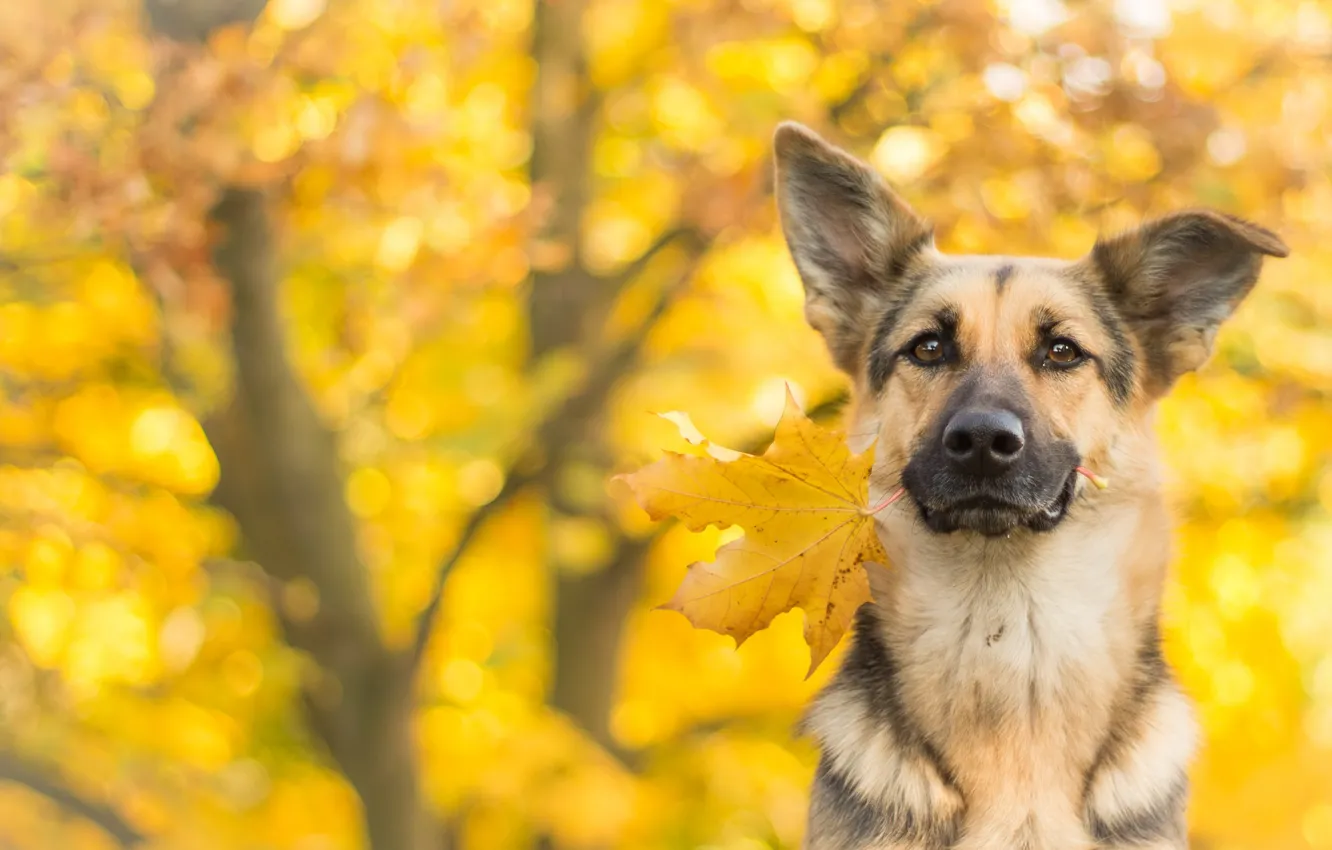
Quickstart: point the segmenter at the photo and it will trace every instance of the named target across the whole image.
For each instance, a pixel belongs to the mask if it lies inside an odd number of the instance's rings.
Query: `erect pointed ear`
[[[1258,277],[1263,256],[1286,257],[1289,249],[1279,237],[1267,229],[1226,214],[1204,210],[1177,213],[1142,225],[1139,229],[1098,241],[1087,260],[1138,341],[1147,359],[1144,386],[1151,395],[1163,394],[1183,373],[1199,368],[1210,356],[1217,331],[1253,287]]]
[[[784,235],[806,290],[806,320],[823,335],[837,366],[854,376],[862,370],[863,349],[891,288],[911,260],[933,238],[930,229],[865,163],[829,144],[800,124],[785,121],[775,132],[777,202]]]

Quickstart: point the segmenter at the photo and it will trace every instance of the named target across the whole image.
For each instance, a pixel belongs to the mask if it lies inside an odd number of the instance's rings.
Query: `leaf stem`
[[[1074,470],[1085,477],[1099,490],[1106,490],[1109,486],[1109,481],[1083,466],[1078,466]]]
[[[867,515],[873,515],[898,501],[907,494],[903,486],[897,490],[882,502],[875,506],[867,509],[864,513]]]

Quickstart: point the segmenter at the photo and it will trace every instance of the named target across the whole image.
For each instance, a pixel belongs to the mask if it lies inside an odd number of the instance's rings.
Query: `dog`
[[[869,166],[800,125],[787,122],[775,133],[775,190],[782,229],[806,293],[805,315],[852,384],[847,433],[875,439],[870,504],[904,487],[907,496],[875,517],[890,566],[871,571],[873,601],[861,607],[840,669],[812,702],[802,723],[820,749],[807,823],[806,850],[1173,850],[1186,847],[1187,773],[1198,735],[1191,706],[1162,657],[1159,620],[1170,533],[1151,427],[1154,406],[1178,378],[1208,359],[1218,328],[1255,285],[1264,256],[1285,257],[1289,251],[1277,234],[1213,210],[1182,211],[1097,243],[1081,260],[944,255],[935,248],[931,229]],[[1111,479],[1107,490],[1090,487],[1079,466]]]

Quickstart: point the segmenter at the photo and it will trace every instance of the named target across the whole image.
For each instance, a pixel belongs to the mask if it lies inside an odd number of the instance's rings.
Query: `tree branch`
[[[533,363],[556,350],[575,346],[595,332],[616,289],[602,285],[580,260],[580,227],[593,181],[590,167],[596,123],[594,86],[587,73],[582,41],[584,3],[577,0],[543,0],[536,4],[532,48],[538,71],[532,107],[532,154],[529,170],[535,210],[550,213],[539,221],[538,243],[556,262],[536,267],[528,308]],[[549,704],[576,722],[608,750],[616,748],[608,725],[624,615],[632,608],[640,592],[642,556],[655,538],[631,539],[617,532],[612,521],[613,555],[605,568],[582,576],[552,572],[555,597],[553,624],[555,654]],[[601,424],[605,404],[620,376],[632,367],[643,339],[664,306],[659,304],[640,332],[620,349],[593,360],[595,371],[583,388],[537,431],[545,476],[555,479],[571,460],[608,467],[615,457]],[[599,507],[582,503],[555,487],[546,501],[556,514],[608,522]],[[633,265],[612,286],[619,288],[638,274]]]
[[[86,252],[71,251],[67,252],[44,255],[19,255],[6,253],[0,254],[0,273],[8,273],[21,272],[36,266],[47,266],[74,261],[91,255]]]
[[[419,668],[431,636],[435,619],[441,606],[447,579],[485,522],[500,511],[523,489],[536,478],[532,474],[523,475],[511,470],[506,475],[505,482],[499,493],[489,502],[474,511],[466,522],[453,546],[440,562],[436,570],[427,604],[418,616],[410,653],[410,663],[413,669]]]
[[[42,769],[27,763],[10,754],[0,754],[0,780],[19,784],[51,800],[65,810],[94,823],[124,847],[135,847],[146,839],[109,806],[88,800]]]
[[[144,7],[153,30],[177,40],[202,42],[216,29],[230,24],[239,23],[249,24],[260,14],[266,4],[265,0],[195,0],[185,3],[174,0],[145,0]]]
[[[691,262],[672,286],[664,287],[645,318],[623,341],[608,350],[592,345],[586,359],[595,366],[580,390],[570,395],[540,422],[534,432],[533,446],[544,449],[544,460],[539,461],[527,452],[507,471],[504,485],[494,499],[478,509],[468,518],[455,543],[441,560],[435,575],[427,604],[418,617],[410,657],[413,668],[419,666],[428,645],[448,577],[484,523],[502,509],[524,488],[542,478],[544,470],[558,466],[568,439],[567,430],[585,419],[591,412],[601,409],[614,387],[638,359],[649,333],[690,281],[693,266]],[[617,276],[620,285],[636,276],[666,247],[683,238],[697,243],[697,234],[683,229],[665,235]]]
[[[693,228],[679,227],[663,233],[639,256],[613,275],[597,279],[603,290],[611,296],[620,291],[624,286],[638,277],[663,250],[676,243],[685,242],[700,253],[706,246],[706,241],[703,235]]]

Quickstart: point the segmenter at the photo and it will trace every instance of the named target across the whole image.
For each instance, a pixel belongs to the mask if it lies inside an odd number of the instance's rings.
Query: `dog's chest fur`
[[[1120,597],[1115,567],[1127,528],[1118,535],[1101,536],[1096,549],[1081,551],[1059,539],[1038,540],[1045,548],[1015,562],[1002,546],[972,540],[970,558],[943,548],[924,563],[905,561],[897,588],[885,602],[884,633],[901,660],[900,686],[925,734],[941,742],[944,757],[958,766],[959,780],[986,797],[1026,792],[1025,783],[1045,789],[1064,784],[1061,775],[1031,776],[1034,764],[1056,773],[1055,765],[1086,769],[1101,741],[1091,730],[1103,728],[1119,681],[1117,661],[1130,653],[1129,635],[1112,633],[1110,611]],[[1001,787],[983,780],[999,770],[1008,778]],[[1025,756],[1010,764],[1017,752]]]
[[[1066,561],[1060,556],[1025,575],[1009,564],[972,565],[943,574],[908,574],[885,627],[901,656],[900,688],[926,738],[936,741],[971,809],[987,811],[986,819],[971,818],[970,833],[986,832],[998,840],[1026,831],[1056,835],[1077,830],[1082,778],[1095,757],[1118,683],[1114,658],[1126,650],[1106,628],[1106,608],[1115,595],[1114,571],[1105,564],[1106,553],[1091,552]],[[1072,825],[1058,822],[1065,814],[1073,819]],[[1067,847],[1068,843],[1048,841],[1047,846]]]
[[[875,576],[875,604],[861,613],[857,637],[840,674],[812,707],[806,725],[820,739],[824,754],[811,817],[811,850],[865,848],[993,848],[997,850],[1077,850],[1099,845],[1116,823],[1166,797],[1179,802],[1175,788],[1191,745],[1191,720],[1169,705],[1166,719],[1182,718],[1170,735],[1185,743],[1160,753],[1140,753],[1129,730],[1154,728],[1150,698],[1160,683],[1158,674],[1138,662],[1155,651],[1154,611],[1143,617],[1125,583],[1124,559],[1134,558],[1139,520],[1131,511],[1083,518],[1088,527],[1021,541],[987,541],[888,533],[884,539],[909,541],[890,552],[895,568]],[[832,805],[834,791],[849,794],[859,811]],[[1132,761],[1131,776],[1097,780]],[[1099,789],[1117,781],[1123,800]]]

